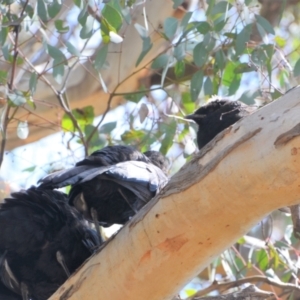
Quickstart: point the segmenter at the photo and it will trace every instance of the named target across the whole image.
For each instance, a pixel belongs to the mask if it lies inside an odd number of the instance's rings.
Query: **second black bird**
[[[77,208],[87,219],[98,220],[102,226],[109,226],[113,224],[123,224],[162,189],[168,181],[166,174],[167,168],[167,160],[163,155],[156,151],[149,151],[143,154],[131,147],[127,146],[109,146],[95,152],[78,163],[73,168],[53,173],[41,180],[41,187],[54,188],[58,188],[68,185],[72,185],[69,195],[69,203]]]

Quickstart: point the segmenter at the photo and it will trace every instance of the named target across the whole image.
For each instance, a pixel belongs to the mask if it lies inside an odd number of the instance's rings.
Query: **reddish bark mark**
[[[183,235],[179,235],[169,239],[168,237],[164,242],[163,242],[157,246],[157,248],[164,251],[174,253],[172,252],[177,252],[184,244],[188,242],[188,239],[183,237],[181,236]]]

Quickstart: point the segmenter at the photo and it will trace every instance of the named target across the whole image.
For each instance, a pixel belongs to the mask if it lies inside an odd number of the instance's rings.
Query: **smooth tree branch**
[[[136,215],[101,249],[76,272],[50,299],[108,299],[121,300],[125,299],[136,300],[169,300],[186,284],[226,249],[242,236],[270,212],[281,207],[293,205],[300,202],[300,130],[299,126],[300,102],[300,87],[292,90],[280,99],[269,104],[243,119],[221,133],[205,147],[173,177],[163,191],[149,203]]]

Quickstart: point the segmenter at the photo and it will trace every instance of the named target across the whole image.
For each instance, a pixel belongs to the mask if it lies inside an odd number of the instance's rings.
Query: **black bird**
[[[13,194],[0,206],[0,280],[7,288],[23,297],[23,299],[44,300],[48,299],[68,277],[72,273],[89,257],[91,256],[97,245],[97,233],[90,228],[80,214],[73,208],[68,205],[66,195],[58,191],[44,190],[33,187]]]
[[[199,126],[197,134],[197,138],[198,148],[200,149],[206,145],[209,142],[219,133],[236,122],[243,117],[248,115],[253,112],[256,108],[248,106],[240,101],[232,101],[223,99],[221,100],[216,100],[212,101],[207,104],[202,106],[197,110],[193,114],[185,116],[186,119],[190,119],[195,121]]]
[[[0,299],[5,300],[22,300],[22,297],[19,295],[15,293],[10,290],[1,282],[0,283]]]
[[[109,146],[95,152],[76,164],[76,166],[70,169],[57,172],[49,175],[41,180],[41,188],[58,188],[69,185],[72,185],[69,195],[69,203],[77,208],[87,219],[91,219],[103,226],[109,226],[113,224],[123,224],[162,189],[168,181],[166,174],[167,168],[167,160],[163,155],[156,151],[149,151],[144,154],[128,146]]]

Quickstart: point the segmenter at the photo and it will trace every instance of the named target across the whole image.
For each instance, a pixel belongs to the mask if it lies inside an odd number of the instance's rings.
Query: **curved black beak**
[[[197,114],[194,113],[189,115],[184,116],[184,119],[193,120],[195,121],[200,120],[206,117],[205,115]]]

